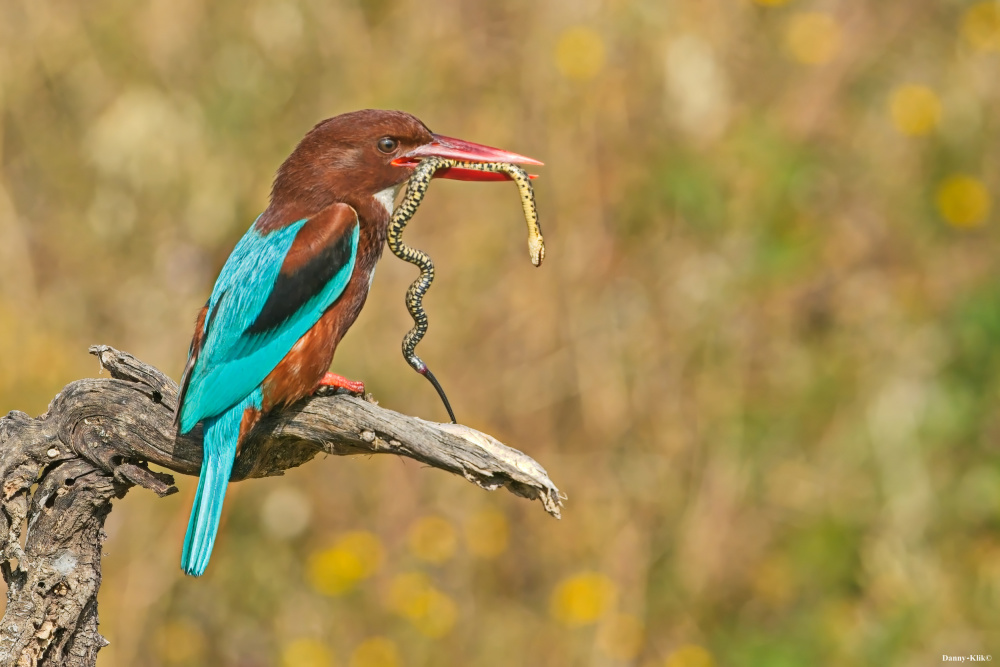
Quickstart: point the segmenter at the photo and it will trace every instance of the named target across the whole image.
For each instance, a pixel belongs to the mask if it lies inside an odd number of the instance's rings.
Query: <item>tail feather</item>
[[[181,567],[186,574],[199,577],[204,573],[210,558],[219,526],[223,504],[240,437],[240,427],[244,410],[249,407],[259,407],[259,390],[219,416],[205,419],[202,468],[197,491],[191,513],[183,548]]]

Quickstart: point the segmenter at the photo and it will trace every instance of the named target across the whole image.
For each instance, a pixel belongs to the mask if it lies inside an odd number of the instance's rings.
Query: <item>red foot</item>
[[[365,391],[365,387],[363,382],[350,380],[334,373],[327,372],[318,384],[321,386],[327,386],[337,388],[343,388],[355,394],[363,395]]]

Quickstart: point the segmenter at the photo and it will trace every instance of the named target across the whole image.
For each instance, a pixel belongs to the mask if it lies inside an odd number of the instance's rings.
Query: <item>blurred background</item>
[[[439,275],[426,303],[432,328],[420,351],[448,390],[460,420],[534,456],[568,496],[560,523],[533,504],[394,457],[318,459],[284,477],[233,485],[209,572],[200,580],[182,577],[177,563],[196,480],[179,479],[180,493],[163,501],[139,489],[118,502],[108,522],[100,630],[111,640],[98,664],[348,667],[497,666],[927,665],[945,655],[1000,652],[1000,309],[1000,239],[994,207],[1000,182],[1000,2],[879,3],[872,0],[586,0],[404,3],[387,0],[92,0],[0,0],[0,409],[40,414],[64,384],[99,372],[87,345],[111,343],[179,377],[196,313],[235,242],[265,206],[273,172],[313,123],[366,106],[408,110],[437,131],[544,159],[535,188],[549,255],[540,270],[530,266],[518,198],[513,185],[436,182],[406,236],[435,259]],[[364,312],[340,348],[332,370],[363,381],[383,406],[434,420],[447,419],[435,393],[401,358],[398,344],[410,324],[402,297],[416,270],[386,253]]]

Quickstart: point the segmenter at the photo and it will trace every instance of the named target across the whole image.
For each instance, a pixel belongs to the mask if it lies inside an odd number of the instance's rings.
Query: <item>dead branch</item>
[[[99,649],[108,643],[98,632],[97,595],[100,585],[103,526],[113,498],[121,498],[133,486],[141,486],[163,496],[176,492],[171,475],[151,469],[149,463],[186,475],[198,475],[201,463],[200,430],[175,440],[173,426],[176,384],[155,368],[107,345],[90,348],[112,377],[75,381],[55,397],[45,414],[35,419],[15,410],[0,421],[0,570],[8,586],[8,605],[0,627],[0,667],[68,666],[94,667]],[[278,475],[311,459],[319,452],[338,455],[394,453],[461,476],[489,491],[504,487],[522,497],[540,500],[548,513],[559,518],[560,495],[542,467],[526,455],[466,426],[428,422],[378,407],[372,402],[346,395],[327,395],[310,398],[261,421],[237,459],[231,480]]]

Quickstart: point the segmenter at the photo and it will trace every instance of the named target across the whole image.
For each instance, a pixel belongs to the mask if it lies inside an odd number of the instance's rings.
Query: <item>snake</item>
[[[517,185],[528,230],[528,247],[530,260],[534,266],[539,267],[545,255],[544,240],[540,229],[534,195],[529,176],[523,169],[514,164],[494,162],[472,162],[433,157],[421,160],[408,180],[403,198],[394,211],[387,231],[387,243],[390,249],[397,257],[418,267],[421,273],[407,289],[405,303],[414,325],[405,335],[402,342],[402,352],[405,359],[412,368],[431,382],[445,406],[452,423],[457,423],[456,417],[442,386],[427,366],[414,351],[428,330],[428,318],[422,302],[435,277],[435,267],[429,255],[402,242],[402,234],[407,224],[415,214],[427,191],[434,174],[441,169],[458,168],[505,174]]]

